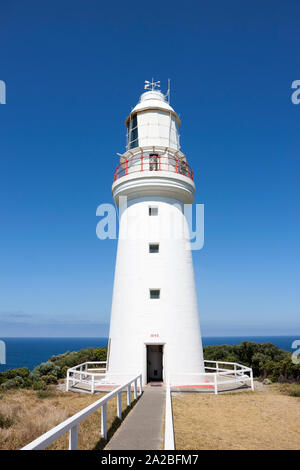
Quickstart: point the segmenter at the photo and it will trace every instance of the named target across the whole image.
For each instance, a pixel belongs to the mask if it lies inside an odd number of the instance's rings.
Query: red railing
[[[189,165],[186,161],[173,156],[165,155],[159,155],[157,154],[153,155],[143,155],[133,156],[126,160],[121,164],[117,166],[114,175],[114,181],[115,181],[122,177],[133,173],[147,171],[166,171],[175,173],[183,175],[188,177],[193,180],[193,171]]]

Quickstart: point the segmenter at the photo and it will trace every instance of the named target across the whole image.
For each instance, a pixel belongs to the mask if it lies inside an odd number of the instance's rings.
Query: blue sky
[[[0,107],[0,336],[106,336],[109,321],[116,249],[116,241],[100,241],[96,236],[96,209],[99,204],[111,201],[111,185],[118,152],[124,152],[125,140],[124,118],[139,99],[145,79],[158,78],[166,91],[168,76],[172,81],[171,103],[182,119],[181,144],[193,168],[197,189],[196,202],[205,204],[205,247],[193,254],[203,335],[300,334],[299,263],[299,151],[300,105],[293,105],[290,98],[292,81],[300,79],[299,1],[205,2],[199,1],[147,3],[52,0],[44,2],[28,0],[2,3],[1,7],[0,54],[0,77],[7,85],[7,104]]]

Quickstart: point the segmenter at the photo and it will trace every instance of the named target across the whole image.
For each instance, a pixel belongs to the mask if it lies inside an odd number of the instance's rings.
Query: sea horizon
[[[93,339],[104,338],[108,339],[108,337],[92,336],[0,336],[0,340],[3,340],[11,338],[33,339],[35,338],[39,339],[64,338],[76,338]],[[300,331],[299,334],[294,335],[296,334],[291,335],[287,334],[283,335],[232,335],[203,335],[202,338],[215,338],[219,337],[224,338],[228,338],[226,337],[232,338],[236,337],[237,338],[243,337],[247,338],[252,337],[264,337],[262,338],[271,337],[283,337],[300,336]]]
[[[52,356],[62,354],[68,351],[76,351],[90,347],[107,347],[108,337],[66,337],[62,336],[44,337],[26,337],[16,336],[14,337],[0,337],[0,340],[4,341],[6,345],[6,364],[0,364],[0,372],[10,369],[23,367],[27,367],[31,370],[42,362],[49,360]],[[293,352],[292,345],[293,341],[300,339],[300,334],[298,335],[245,335],[203,336],[202,339],[203,346],[207,346],[227,344],[229,345],[240,344],[244,341],[263,343],[269,342],[280,348],[289,352]]]

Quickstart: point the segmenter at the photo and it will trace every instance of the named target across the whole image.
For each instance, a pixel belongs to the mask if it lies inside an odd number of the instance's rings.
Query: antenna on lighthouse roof
[[[147,89],[151,89],[151,91],[155,90],[155,88],[160,88],[160,81],[158,81],[154,82],[154,80],[152,77],[152,82],[150,82],[146,80],[145,81],[144,89],[146,90]]]
[[[166,99],[167,97],[168,103],[169,105],[170,103],[170,83],[171,79],[169,77],[168,79],[168,88],[167,92],[165,96]]]

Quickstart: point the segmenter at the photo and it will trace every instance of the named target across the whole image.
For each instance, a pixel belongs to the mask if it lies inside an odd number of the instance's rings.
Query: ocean
[[[94,347],[103,347],[107,345],[107,338],[23,338],[20,337],[16,338],[0,338],[6,345],[6,364],[0,364],[0,371],[27,366],[31,370],[42,362],[47,361],[53,355],[57,355],[69,351],[76,351],[83,348]],[[228,344],[230,345],[239,344],[243,341],[250,341],[262,343],[270,342],[282,349],[293,353],[291,347],[294,340],[300,340],[300,335],[297,336],[257,336],[209,337],[203,337],[203,346]]]

